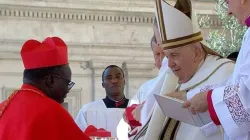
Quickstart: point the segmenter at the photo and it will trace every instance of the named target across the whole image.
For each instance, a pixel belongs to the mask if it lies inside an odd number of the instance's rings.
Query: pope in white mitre
[[[191,9],[191,1],[187,0],[178,0],[174,7],[167,3],[166,0],[156,0],[156,16],[159,30],[155,33],[157,40],[164,50],[164,54],[168,59],[168,67],[172,70],[173,74],[166,74],[164,82],[160,94],[174,97],[183,100],[189,99],[198,91],[206,91],[216,85],[224,85],[226,80],[230,77],[234,68],[234,62],[228,59],[223,58],[214,51],[205,46],[202,35],[197,23],[197,20]],[[138,139],[151,140],[158,140],[156,139],[165,140],[217,140],[223,138],[219,128],[211,121],[200,127],[195,126],[180,122],[172,118],[167,118],[162,112],[157,103],[155,105],[146,122],[139,128],[134,137],[129,139],[140,140]],[[141,119],[145,117],[142,114]],[[147,103],[147,99],[145,103]]]

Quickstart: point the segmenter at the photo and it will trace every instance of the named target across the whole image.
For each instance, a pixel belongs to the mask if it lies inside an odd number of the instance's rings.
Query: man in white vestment
[[[211,118],[215,124],[222,127],[224,131],[224,140],[250,140],[250,27],[250,0],[227,0],[228,7],[228,11],[229,15],[234,15],[238,19],[239,23],[243,25],[247,25],[248,28],[243,38],[241,49],[238,56],[233,74],[225,86],[219,86],[207,92],[202,92],[196,95],[191,99],[185,102],[183,106],[186,108],[190,108],[195,115],[198,112],[204,112],[208,110]]]
[[[75,121],[80,128],[84,131],[89,125],[93,125],[97,128],[103,128],[106,130],[110,131],[113,137],[116,137],[116,128],[119,122],[123,115],[124,110],[127,106],[129,101],[130,100],[125,97],[124,92],[124,88],[125,82],[123,70],[119,67],[115,65],[111,65],[107,67],[106,67],[102,75],[102,85],[106,92],[106,96],[104,99],[95,101],[87,104],[82,107],[75,120]]]
[[[149,94],[152,94],[149,92],[151,87],[155,82],[157,79],[157,77],[154,78],[149,80],[142,84],[138,90],[136,94],[130,101],[129,106],[135,104],[142,104],[145,100]],[[164,56],[163,49],[157,43],[156,38],[154,35],[151,40],[151,48],[153,52],[154,57],[155,65],[158,70],[160,70],[162,65],[167,66],[165,65],[168,65],[164,63],[162,64],[162,61]],[[165,62],[167,62],[166,60]]]
[[[167,64],[167,59],[168,58],[164,57],[163,50],[156,42],[156,39],[154,35],[151,41],[151,47],[153,51],[154,55],[155,65],[159,70],[158,76],[146,82],[141,86],[133,99],[130,100],[129,106],[136,104],[138,104],[139,108],[142,104],[144,107],[144,111],[143,109],[142,115],[147,117],[153,106],[155,102],[155,98],[154,98],[153,94],[161,93],[159,92],[163,83],[166,71],[168,67]],[[122,140],[126,140],[129,138],[128,137],[132,136],[135,131],[139,128],[138,126],[134,126],[124,121],[123,117],[117,128],[117,133],[118,139]],[[145,104],[144,101],[147,100]]]
[[[192,95],[188,93],[198,89],[206,90],[212,84],[224,84],[225,82],[230,76],[234,68],[234,62],[228,59],[222,58],[214,51],[205,46],[201,32],[198,26],[196,18],[191,9],[191,1],[187,0],[178,0],[175,6],[173,7],[164,0],[156,0],[156,16],[160,35],[161,45],[164,50],[165,55],[168,59],[168,66],[178,79],[176,81],[174,76],[170,73],[166,74],[164,83],[161,90],[161,95],[171,95],[175,92],[174,97],[178,97],[179,99],[186,100],[192,97]],[[171,118],[167,118],[162,112],[157,103],[152,112],[151,116],[138,132],[134,138],[134,140],[142,139],[147,140],[158,140],[156,139],[165,140],[215,140],[223,138],[218,127],[212,122],[200,127],[193,126],[176,120]]]

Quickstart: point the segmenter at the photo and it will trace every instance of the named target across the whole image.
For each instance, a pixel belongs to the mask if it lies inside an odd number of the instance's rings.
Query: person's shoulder
[[[43,100],[43,107],[41,107],[45,109],[44,110],[52,112],[55,111],[55,113],[67,113],[67,112],[63,107],[62,105],[53,100],[49,98],[47,98]]]
[[[213,67],[212,75],[211,77],[212,79],[217,77],[217,78],[219,77],[228,79],[233,72],[235,66],[235,62],[227,58],[223,58],[216,56],[210,56],[211,58],[211,60],[209,64],[213,64],[212,66],[208,65],[211,67]]]
[[[58,119],[58,117],[62,118],[66,120],[72,119],[69,113],[64,109],[62,105],[51,99],[45,96],[39,96],[33,93],[28,96],[31,97],[24,101],[29,101],[30,103],[30,105],[28,106],[26,105],[21,108],[29,109],[32,114],[33,118],[34,119],[39,121],[40,120],[54,121]],[[21,98],[25,98],[27,96],[25,96]]]
[[[86,104],[82,106],[82,109],[81,107],[80,112],[85,112],[89,110],[97,109],[103,106],[104,105],[105,105],[102,99],[97,100]]]
[[[232,65],[236,64],[235,63],[234,61],[227,58],[214,55],[208,55],[208,59],[210,60],[207,60],[211,63],[213,63],[219,65],[226,65],[224,64],[229,65],[227,64]]]
[[[38,111],[37,112],[41,111],[39,112],[50,110],[59,109],[63,109],[63,107],[58,103],[52,99],[43,94],[44,95],[35,93],[32,91],[24,91],[20,90],[19,92],[21,92],[16,96],[19,102],[28,101],[29,101],[29,104],[28,104],[24,106],[26,107],[28,105],[31,107],[29,108],[34,108]]]
[[[150,87],[152,84],[157,78],[158,77],[155,77],[143,83],[140,87],[141,88]]]

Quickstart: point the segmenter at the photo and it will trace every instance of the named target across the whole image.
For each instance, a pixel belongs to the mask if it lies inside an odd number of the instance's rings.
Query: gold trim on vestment
[[[176,140],[177,135],[180,127],[181,125],[181,121],[177,127],[177,131],[176,129],[174,136],[174,140]]]
[[[165,129],[165,131],[161,133],[160,138],[159,136],[159,140],[174,140],[176,136],[178,129],[181,123],[180,122],[176,120],[171,118],[167,118],[167,123],[165,124],[163,129]],[[169,124],[168,122],[169,120]],[[165,128],[166,126],[166,130]]]
[[[172,118],[167,118],[166,116],[165,123],[163,124],[163,128],[159,136],[158,140],[175,140],[178,130],[180,126],[181,122],[178,121]],[[181,84],[179,84],[175,91],[179,91],[179,90],[181,86]],[[172,136],[173,134],[174,132],[174,136]],[[177,127],[177,129],[174,128]]]
[[[208,80],[217,70],[225,64],[230,63],[236,63],[232,61],[228,61],[226,62],[225,62],[221,64],[208,76],[203,80],[196,84],[190,87],[180,91],[189,91],[189,90],[194,88],[198,86]]]
[[[30,91],[42,96],[43,97],[45,96],[41,93],[35,90],[31,89],[19,89],[21,90],[16,90],[6,99],[8,100],[5,100],[3,105],[1,109],[0,110],[0,118],[1,118],[4,112],[8,106],[11,102],[14,97],[20,92],[18,91]]]

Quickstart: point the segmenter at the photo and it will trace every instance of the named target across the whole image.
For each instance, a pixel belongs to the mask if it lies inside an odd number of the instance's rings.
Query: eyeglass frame
[[[49,74],[49,75],[57,77],[62,79],[68,82],[68,90],[71,90],[72,88],[75,84],[74,82],[65,78],[55,74]],[[46,77],[48,77],[47,75]]]

